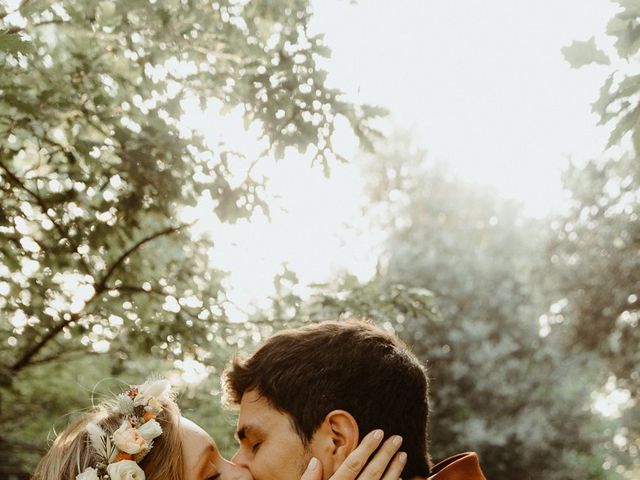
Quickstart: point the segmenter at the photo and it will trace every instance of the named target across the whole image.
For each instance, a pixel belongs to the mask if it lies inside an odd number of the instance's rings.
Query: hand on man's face
[[[337,410],[330,412],[315,433],[306,449],[289,416],[273,408],[269,402],[255,391],[250,391],[242,396],[238,426],[239,449],[232,460],[236,465],[248,469],[255,480],[304,480],[321,478],[332,480],[398,480],[406,462],[406,454],[397,454],[403,439],[397,436],[392,436],[381,445],[384,433],[380,430],[368,433],[358,446],[358,428],[354,418],[347,411]],[[320,461],[315,473],[306,469],[312,456]]]
[[[243,395],[240,406],[240,412],[237,431],[240,444],[237,452],[233,458],[233,462],[240,466],[247,468],[251,473],[255,480],[299,480],[304,472],[312,454],[311,450],[305,448],[300,438],[294,429],[288,416],[272,407],[267,400],[262,397],[255,391],[249,391]]]

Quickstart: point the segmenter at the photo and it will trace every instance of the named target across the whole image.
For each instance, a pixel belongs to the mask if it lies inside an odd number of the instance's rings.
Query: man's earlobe
[[[348,412],[344,410],[333,410],[325,418],[325,425],[329,428],[333,449],[332,456],[336,470],[341,465],[349,454],[358,446],[359,440],[359,430],[358,425],[354,417]]]
[[[342,464],[346,458],[357,446],[359,442],[359,431],[357,423],[354,418],[349,412],[342,410],[334,410],[327,414],[319,427],[314,434],[311,444],[312,452],[320,461],[323,466],[323,472],[326,477],[332,476]]]

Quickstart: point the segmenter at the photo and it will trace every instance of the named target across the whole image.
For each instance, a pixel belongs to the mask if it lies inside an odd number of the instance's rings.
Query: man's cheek
[[[251,463],[251,472],[254,480],[269,480],[272,478],[269,474],[268,465],[266,465],[262,458],[262,454],[257,454],[253,459]]]
[[[260,464],[260,470],[264,473],[263,480],[282,480],[289,477],[286,467],[280,460],[279,456],[275,455],[269,455],[268,452],[261,452],[263,457],[259,460]]]

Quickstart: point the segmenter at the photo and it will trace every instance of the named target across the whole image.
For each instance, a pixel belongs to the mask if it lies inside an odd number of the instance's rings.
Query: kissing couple
[[[234,359],[224,375],[225,396],[228,404],[239,408],[237,431],[239,447],[230,462],[222,457],[213,439],[201,428],[181,415],[166,380],[151,381],[130,388],[111,401],[98,405],[71,424],[60,434],[38,466],[31,480],[390,480],[407,479],[450,480],[485,480],[475,453],[463,453],[432,466],[427,443],[428,382],[424,366],[398,338],[368,323],[359,321],[329,321],[275,333],[248,359]]]

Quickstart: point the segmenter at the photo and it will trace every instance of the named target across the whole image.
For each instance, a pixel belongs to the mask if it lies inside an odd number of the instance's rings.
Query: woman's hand
[[[335,473],[331,476],[329,480],[398,480],[406,463],[406,453],[402,452],[396,453],[400,447],[403,439],[399,436],[393,436],[386,440],[375,455],[368,461],[370,456],[381,443],[384,435],[381,430],[376,430],[366,435],[358,446],[345,460]],[[300,480],[322,480],[322,465],[316,458],[312,458],[306,470]]]

